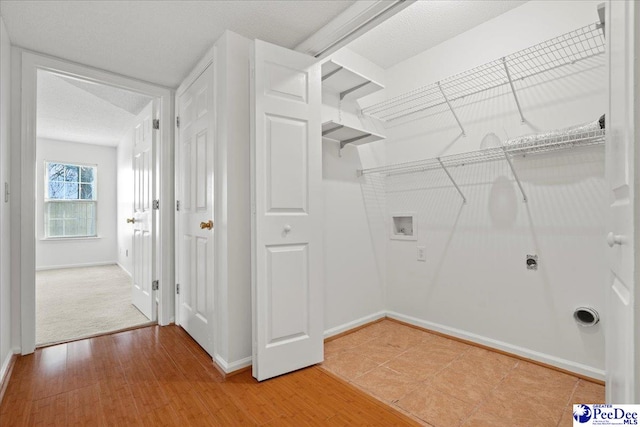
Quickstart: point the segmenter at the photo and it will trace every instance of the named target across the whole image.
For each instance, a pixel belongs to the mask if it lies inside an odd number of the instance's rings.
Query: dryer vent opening
[[[599,316],[596,310],[592,308],[584,307],[580,307],[575,310],[573,316],[576,321],[579,325],[587,327],[588,326],[592,326],[596,325],[599,321]]]

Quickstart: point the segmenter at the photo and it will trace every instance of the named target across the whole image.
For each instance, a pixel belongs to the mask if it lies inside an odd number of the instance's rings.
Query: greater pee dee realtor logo
[[[579,426],[613,426],[638,425],[639,414],[640,410],[640,405],[617,405],[595,404],[590,405],[586,404],[574,404],[573,411],[574,427]]]

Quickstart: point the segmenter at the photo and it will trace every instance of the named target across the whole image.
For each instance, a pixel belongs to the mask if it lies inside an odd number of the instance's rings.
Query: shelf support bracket
[[[363,83],[346,90],[340,93],[340,100],[342,100],[349,94],[371,83],[371,81],[367,81]]]
[[[521,119],[521,123],[525,123],[525,120],[514,85],[510,73],[506,60],[506,57],[502,57],[502,60],[507,77],[514,97]]]
[[[467,201],[466,198],[448,170],[445,166],[440,157],[436,157],[441,167],[448,177],[462,198],[464,203],[465,205]]]
[[[503,146],[502,149],[506,160],[511,170],[514,177],[523,197],[523,201],[526,203],[528,200],[523,188],[512,162],[511,159],[506,150],[506,147]]]
[[[461,122],[458,117],[449,100],[441,86],[440,82],[438,80],[437,85],[445,101],[453,115],[462,132],[462,136],[466,136],[466,134]]]

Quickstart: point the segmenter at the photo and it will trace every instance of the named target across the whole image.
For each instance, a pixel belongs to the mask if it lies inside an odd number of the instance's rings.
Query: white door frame
[[[173,187],[173,90],[90,67],[27,51],[22,51],[21,136],[21,216],[14,221],[20,221],[20,253],[16,254],[20,267],[20,280],[21,354],[31,354],[35,348],[35,206],[36,194],[35,190],[36,144],[36,116],[37,70],[45,70],[68,76],[121,88],[146,95],[158,99],[158,112],[160,120],[160,134],[155,167],[155,190],[154,199],[160,199],[159,219],[156,223],[156,240],[157,268],[155,279],[160,281],[158,320],[159,325],[167,325],[173,321],[174,234]]]

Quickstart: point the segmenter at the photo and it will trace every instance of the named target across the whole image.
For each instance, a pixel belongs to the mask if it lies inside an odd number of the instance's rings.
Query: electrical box
[[[417,240],[417,224],[415,220],[415,213],[398,213],[396,214],[392,214],[391,229],[390,238],[394,240]]]

